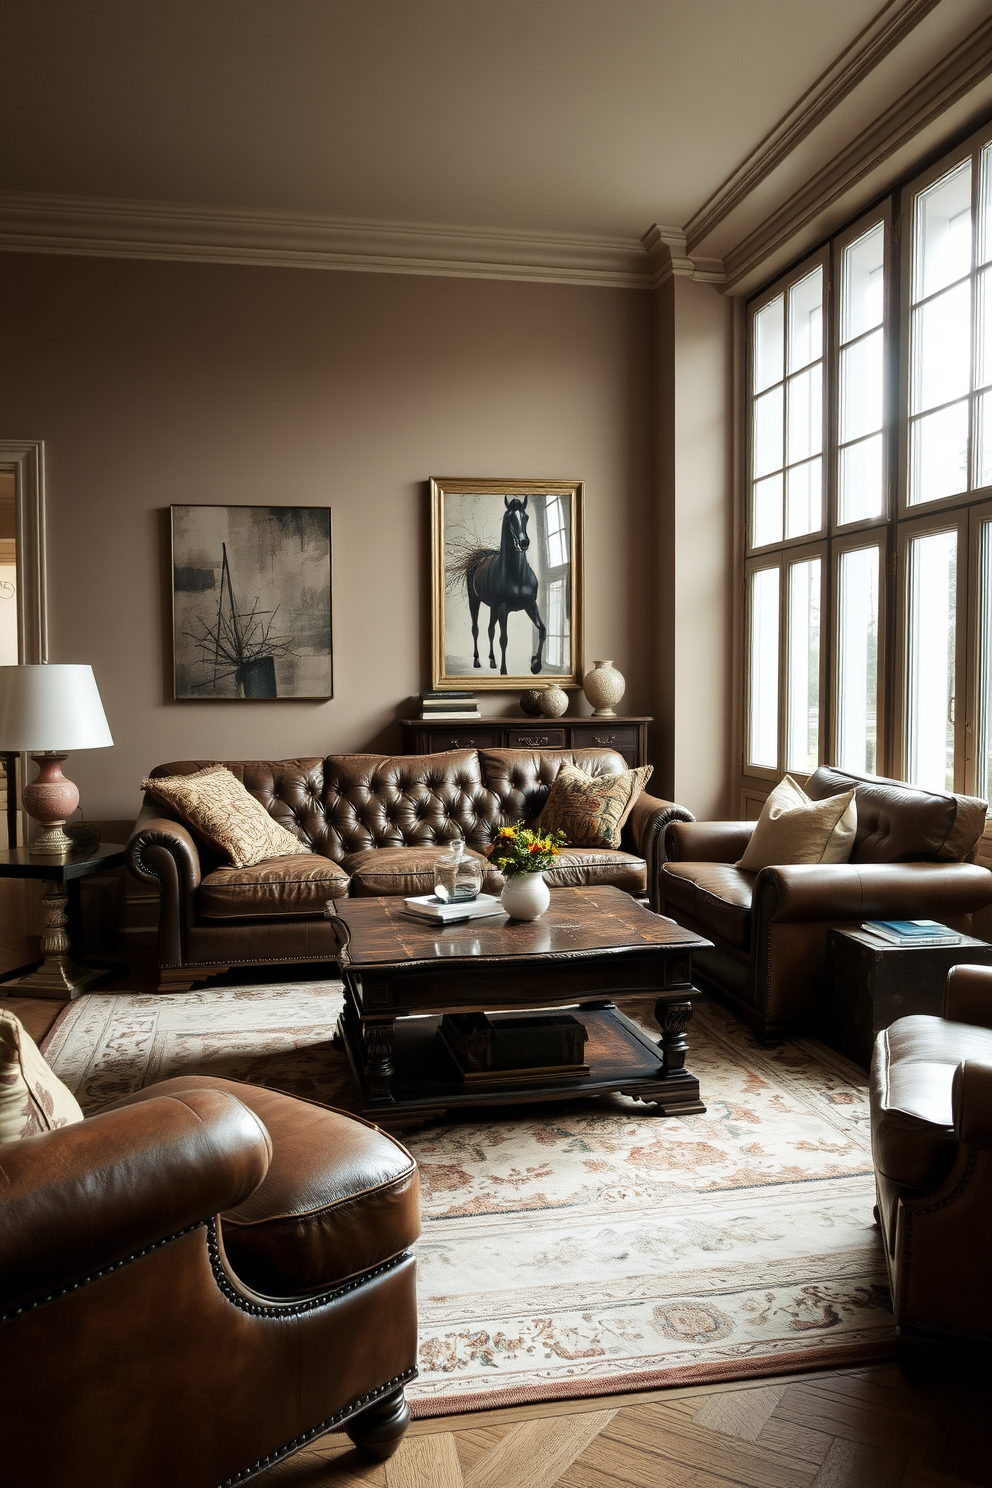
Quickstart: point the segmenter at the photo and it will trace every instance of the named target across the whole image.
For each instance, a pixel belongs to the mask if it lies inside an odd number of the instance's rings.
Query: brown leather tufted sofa
[[[904,1340],[941,1334],[961,1340],[992,1342],[992,1291],[989,1287],[989,1257],[992,1252],[992,968],[962,965],[949,972],[941,1017],[917,1015],[900,1019],[878,1035],[872,1066],[871,1091],[872,1142],[878,1202],[877,1214],[884,1240],[897,1326]]]
[[[366,1454],[382,1459],[395,1449],[409,1419],[402,1388],[416,1374],[417,1330],[413,1244],[420,1230],[417,1164],[397,1141],[357,1118],[278,1092],[218,1078],[181,1076],[141,1090],[81,1122],[0,1146],[0,1395],[3,1401],[3,1481],[12,1488],[134,1488],[210,1488],[247,1481],[326,1430],[342,1426]]]
[[[276,761],[223,761],[281,824],[298,835],[312,850],[239,870],[219,860],[161,805],[147,797],[127,847],[133,873],[160,886],[159,952],[162,989],[179,990],[231,966],[258,963],[325,961],[336,956],[337,940],[323,913],[327,900],[348,895],[415,895],[432,891],[436,858],[451,838],[461,834],[470,850],[483,855],[501,825],[534,822],[562,761],[574,762],[593,776],[627,769],[624,758],[608,748],[584,751],[467,749],[427,755],[343,754]],[[620,850],[566,848],[548,879],[549,885],[611,885],[656,902],[657,873],[665,826],[672,820],[692,821],[691,814],[678,805],[642,793],[626,823]],[[169,762],[151,771],[153,776],[190,773],[216,761]],[[486,862],[485,890],[498,891],[503,879]]]
[[[774,1040],[816,1025],[822,1008],[826,930],[882,918],[931,918],[968,931],[972,914],[992,902],[992,874],[972,861],[986,822],[986,803],[975,798],[928,792],[890,779],[846,773],[823,766],[810,777],[805,790],[815,800],[856,788],[858,823],[855,845],[848,863],[768,867],[753,875],[736,868],[754,828],[754,822],[673,822],[666,830],[666,858],[659,870],[660,911],[712,940],[714,948],[693,956],[693,976],[726,997],[763,1038]]]

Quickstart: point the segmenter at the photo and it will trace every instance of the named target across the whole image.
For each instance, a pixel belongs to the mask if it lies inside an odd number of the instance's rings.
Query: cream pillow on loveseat
[[[847,863],[854,845],[857,823],[855,789],[823,800],[812,800],[790,776],[786,775],[767,797],[745,853],[735,866],[742,870],[754,873],[765,867],[815,863]]]
[[[50,1068],[16,1016],[7,1011],[0,1011],[0,1143],[36,1135],[83,1120],[83,1112],[72,1094]]]

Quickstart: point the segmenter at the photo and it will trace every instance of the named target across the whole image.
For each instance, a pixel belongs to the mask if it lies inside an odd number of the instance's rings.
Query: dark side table
[[[876,1035],[901,1017],[913,1014],[940,1015],[947,972],[955,965],[965,963],[992,965],[992,944],[962,934],[958,945],[899,947],[862,930],[832,929],[826,933],[826,1003],[822,1031],[824,1042],[868,1070]]]
[[[44,960],[36,970],[4,983],[7,989],[16,988],[19,995],[76,998],[110,973],[102,968],[82,968],[71,957],[68,907],[78,922],[78,894],[80,879],[124,865],[126,858],[124,844],[102,843],[93,849],[60,857],[33,856],[29,848],[23,846],[0,851],[0,877],[32,878],[44,880],[46,886],[42,899],[44,926],[40,946]]]

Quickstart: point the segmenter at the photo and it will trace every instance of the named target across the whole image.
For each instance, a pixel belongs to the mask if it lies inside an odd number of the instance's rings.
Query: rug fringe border
[[[407,1400],[412,1418],[422,1420],[538,1403],[551,1403],[581,1398],[605,1398],[613,1395],[705,1384],[714,1384],[889,1361],[898,1356],[898,1342],[894,1335],[871,1343],[852,1344],[778,1356],[765,1355],[758,1359],[711,1362],[647,1371],[636,1371],[608,1380],[587,1379],[530,1386],[508,1386],[477,1393],[455,1395],[441,1399],[417,1399],[415,1392]]]

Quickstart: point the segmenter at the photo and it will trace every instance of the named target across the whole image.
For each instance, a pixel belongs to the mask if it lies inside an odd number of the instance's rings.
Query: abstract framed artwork
[[[437,689],[500,689],[533,687],[535,678],[570,687],[582,685],[583,572],[582,568],[583,484],[572,481],[434,478],[430,481],[432,524],[432,686]]]
[[[174,662],[174,695],[176,699],[325,699],[333,697],[331,578],[331,509],[314,507],[175,505],[171,506],[172,603]]]

